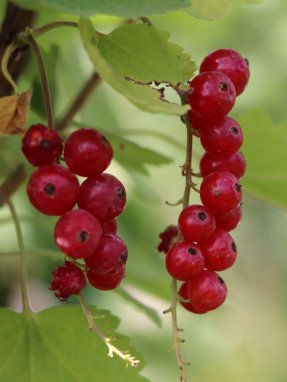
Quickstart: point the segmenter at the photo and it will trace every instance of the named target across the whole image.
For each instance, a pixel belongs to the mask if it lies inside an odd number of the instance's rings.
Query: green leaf
[[[124,361],[116,356],[112,359],[107,356],[107,348],[103,342],[96,333],[89,331],[86,320],[79,306],[67,306],[63,307],[54,307],[37,314],[24,315],[2,308],[0,312],[0,332],[1,337],[0,350],[0,382],[46,382],[50,381],[65,382],[99,382],[103,381],[116,382],[148,382],[148,380],[138,374],[138,370],[130,367],[126,368]],[[119,324],[119,320],[107,311],[98,311],[93,308],[93,315],[104,315],[104,318],[100,318],[96,321],[110,336]],[[116,343],[120,349],[133,351],[128,344],[127,338],[120,336]]]
[[[240,117],[239,121],[243,129],[244,135],[244,143],[242,151],[244,152],[247,162],[247,171],[242,181],[245,190],[257,197],[278,206],[287,207],[287,164],[286,160],[287,136],[287,123],[279,126],[274,126],[270,118],[262,112],[256,111]]]
[[[147,111],[154,113],[160,113],[172,115],[180,115],[186,112],[189,107],[171,103],[162,100],[160,92],[145,84],[140,84],[135,82],[147,83],[154,81],[159,82],[166,81],[175,84],[186,81],[191,78],[195,69],[194,63],[190,60],[190,56],[182,52],[182,49],[176,45],[168,42],[169,34],[166,32],[144,24],[132,24],[123,26],[115,30],[109,35],[99,35],[94,29],[92,23],[88,20],[81,19],[80,24],[80,31],[83,44],[96,70],[107,83],[141,109]]]
[[[55,10],[82,16],[89,16],[100,13],[128,17],[151,15],[160,14],[179,9],[189,6],[191,4],[191,0],[115,0],[37,0],[17,0],[16,2],[21,5],[35,8],[41,6],[46,7],[49,9]]]
[[[129,303],[147,315],[158,327],[162,327],[162,322],[161,318],[156,310],[144,304],[139,300],[132,295],[124,289],[120,287],[114,290],[114,291]]]

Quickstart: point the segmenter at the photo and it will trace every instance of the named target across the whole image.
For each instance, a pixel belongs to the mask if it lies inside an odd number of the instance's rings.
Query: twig
[[[56,21],[43,25],[43,26],[33,30],[33,34],[35,38],[39,37],[49,31],[56,28],[61,27],[78,27],[78,23],[74,22],[64,21]]]

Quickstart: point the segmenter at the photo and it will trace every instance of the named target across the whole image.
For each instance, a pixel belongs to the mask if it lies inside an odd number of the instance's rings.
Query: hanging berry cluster
[[[124,277],[125,269],[128,253],[125,243],[116,235],[117,229],[116,217],[123,211],[126,201],[126,193],[123,184],[111,174],[103,173],[109,165],[113,156],[112,147],[107,139],[96,130],[85,128],[80,129],[72,133],[66,140],[64,150],[64,160],[67,168],[59,164],[63,149],[62,140],[56,131],[39,124],[30,126],[23,139],[22,150],[29,163],[38,168],[34,171],[29,180],[27,190],[28,196],[33,206],[43,214],[55,216],[60,216],[55,226],[55,241],[60,250],[71,259],[55,270],[53,279],[50,287],[58,298],[64,300],[75,294],[79,294],[86,284],[86,278],[93,287],[102,290],[110,290],[116,288]],[[87,177],[80,186],[77,176]],[[79,208],[73,209],[76,204]],[[83,260],[82,264],[78,259]]]
[[[166,267],[169,274],[175,279],[183,282],[178,292],[181,305],[190,312],[197,313],[205,313],[218,307],[226,300],[227,290],[224,280],[215,272],[225,270],[233,265],[236,259],[237,253],[235,242],[228,232],[234,229],[241,219],[241,204],[242,194],[239,182],[245,171],[245,158],[239,151],[242,144],[242,132],[239,124],[233,119],[227,116],[234,105],[237,96],[242,93],[249,80],[249,63],[236,51],[229,49],[220,49],[208,55],[201,64],[199,74],[190,81],[187,100],[191,108],[187,115],[188,123],[192,129],[200,138],[201,143],[206,152],[200,162],[200,172],[203,179],[200,189],[200,197],[203,205],[185,205],[178,219],[178,226],[170,226],[160,234],[162,241],[157,249],[166,253]]]

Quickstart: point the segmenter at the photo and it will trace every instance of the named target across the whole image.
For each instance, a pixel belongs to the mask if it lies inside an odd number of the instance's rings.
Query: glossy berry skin
[[[210,71],[220,71],[224,73],[230,78],[234,85],[236,89],[237,96],[241,94],[245,88],[248,82],[250,74],[248,61],[241,56],[238,52],[231,49],[220,49],[209,54],[203,61],[200,67],[200,73]]]
[[[200,74],[193,78],[189,85],[188,102],[192,109],[193,113],[200,117],[207,119],[221,117],[227,114],[231,110],[234,105],[236,97],[236,93],[235,88],[231,80],[224,73],[216,71],[211,72],[205,72]]]
[[[201,117],[196,114],[190,109],[187,113],[187,118],[190,125],[193,129],[200,131],[202,125],[206,123],[206,119],[205,119]]]
[[[78,209],[80,210],[72,210],[63,214],[56,223],[54,237],[55,235],[55,241],[59,248],[67,255],[76,259],[81,258],[85,258],[92,255],[96,249],[97,246],[102,235],[102,228],[98,220],[91,214],[87,211]]]
[[[200,247],[202,252],[205,259],[205,266],[208,270],[217,271],[222,271],[230,267],[234,264],[237,255],[237,251],[235,243],[230,235],[225,231],[217,229],[210,238],[206,242],[202,243]]]
[[[244,175],[246,168],[246,163],[244,155],[240,152],[237,152],[232,155],[225,158],[216,158],[211,154],[205,153],[201,159],[200,164],[200,171],[202,176],[205,177],[211,173],[215,171],[227,171],[235,176],[239,179]]]
[[[58,267],[53,273],[53,278],[50,285],[49,289],[54,291],[56,297],[60,299],[60,300],[64,300],[68,299],[71,295],[75,295],[79,294],[86,284],[86,279],[84,274],[81,269],[72,262],[66,261],[64,266]]]
[[[171,247],[166,256],[166,267],[169,274],[174,278],[178,280],[184,281],[188,280],[196,274],[200,272],[204,269],[204,258],[198,246],[190,242],[186,241],[180,241]]]
[[[240,203],[242,198],[242,193],[240,183],[239,185],[238,180],[235,176],[228,172],[220,171],[215,171],[204,178],[201,184],[200,191],[200,195],[202,202],[208,209],[214,213],[218,213],[235,209]]]
[[[62,141],[59,135],[56,130],[47,128],[46,126],[39,124],[35,125],[32,125],[26,132],[22,142],[22,151],[28,161],[33,165],[37,167],[47,165],[59,160],[63,148]]]
[[[215,214],[216,224],[217,228],[228,232],[236,228],[238,225],[242,217],[242,212],[241,205],[238,206],[238,207],[233,210],[224,212],[221,212],[217,214]]]
[[[177,237],[179,230],[178,232],[178,227],[174,225],[169,225],[164,231],[159,234],[161,241],[158,246],[157,249],[160,253],[161,252],[167,253],[171,246],[172,246],[173,242]]]
[[[67,165],[71,171],[78,175],[85,177],[93,177],[102,172],[108,167],[112,159],[113,155],[112,147],[109,142],[104,136],[94,129],[82,128],[72,133],[67,139],[64,150],[64,157]]]
[[[216,226],[215,219],[212,213],[209,212],[206,207],[199,205],[192,205],[183,209],[179,216],[178,223],[179,228],[185,240],[199,243],[208,239],[215,230]]]
[[[126,201],[126,194],[124,186],[117,178],[112,175],[104,173],[106,174],[100,174],[93,178],[88,178],[81,184],[78,202],[79,207],[88,211],[98,218],[101,223],[105,223],[113,219],[123,211]]]
[[[207,312],[207,310],[199,309],[195,307],[194,306],[191,302],[192,301],[186,302],[184,302],[180,300],[180,304],[188,311],[197,314],[203,314]],[[187,294],[187,290],[188,282],[184,282],[181,286],[178,292],[179,298],[187,300],[188,298]]]
[[[128,251],[126,246],[124,242],[118,237],[114,235],[109,234],[105,234],[101,238],[95,251],[91,256],[85,259],[86,264],[89,269],[93,270],[93,272],[102,275],[110,275],[118,273],[125,265],[127,261],[128,255]]]
[[[67,169],[59,165],[53,164],[38,168],[31,176],[27,187],[27,191],[30,201],[34,207],[44,214],[49,215],[61,215],[67,211],[72,209],[76,203],[79,193],[79,184],[76,176]]]
[[[187,288],[187,296],[191,301],[192,305],[197,309],[205,311],[213,310],[217,308],[222,305],[226,298],[227,294],[227,290],[226,286],[224,282],[214,271],[205,270],[200,273],[188,281]]]
[[[205,150],[214,156],[218,158],[225,158],[233,154],[238,151],[241,146],[243,141],[243,137],[241,127],[236,121],[228,117],[224,117],[219,120],[212,122],[205,123],[201,128],[200,135],[201,144]]]
[[[117,223],[116,219],[114,219],[102,224],[102,228],[103,234],[111,234],[116,235],[117,231]]]
[[[92,270],[88,270],[87,273],[87,277],[89,282],[94,288],[105,291],[112,290],[119,286],[124,277],[125,273],[125,268],[123,267],[118,273],[110,275],[100,275],[96,273]]]

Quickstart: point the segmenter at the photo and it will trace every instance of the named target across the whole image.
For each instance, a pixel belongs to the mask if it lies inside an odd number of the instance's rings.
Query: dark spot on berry
[[[56,187],[51,183],[49,183],[45,185],[44,189],[45,193],[49,195],[50,196],[54,196],[56,192]]]
[[[119,199],[125,200],[126,198],[126,192],[124,188],[125,187],[120,187],[118,190],[117,195]]]
[[[249,61],[246,57],[245,60],[246,63],[248,67],[249,65]]]
[[[235,243],[234,240],[231,244],[232,250],[236,253],[237,252],[237,248]]]
[[[228,91],[228,85],[224,82],[220,82],[220,90],[224,92]]]
[[[237,183],[235,186],[236,191],[239,192],[241,191],[242,186],[241,185]]]
[[[82,242],[86,242],[89,238],[89,233],[86,231],[81,231],[77,236],[77,241]]]
[[[224,280],[219,276],[217,276],[220,283],[223,284],[224,284]]]
[[[43,139],[40,143],[40,147],[43,149],[49,149],[51,147],[51,143],[50,140],[46,139]]]
[[[201,221],[205,221],[207,217],[207,215],[203,212],[199,212],[197,216],[198,216],[198,217]]]
[[[238,135],[239,134],[239,130],[236,126],[232,126],[231,129],[232,134],[234,135]]]
[[[127,259],[128,255],[126,251],[124,252],[122,252],[120,256],[120,259],[123,264],[126,264]]]
[[[196,248],[195,250],[193,247],[191,247],[188,249],[188,253],[194,256],[195,255],[197,254]]]
[[[109,142],[105,136],[103,135],[101,135],[101,141],[104,145],[109,146]]]
[[[219,188],[215,188],[213,192],[215,196],[220,196],[221,194],[221,190]]]

